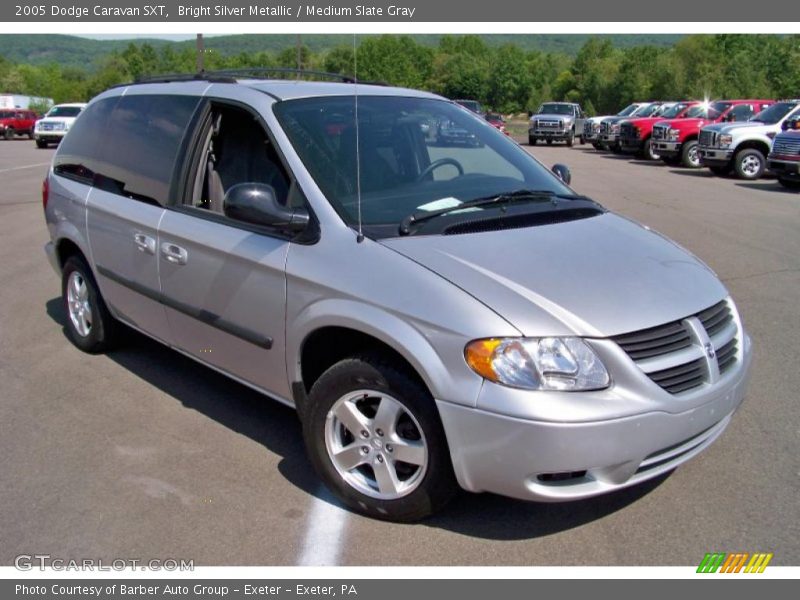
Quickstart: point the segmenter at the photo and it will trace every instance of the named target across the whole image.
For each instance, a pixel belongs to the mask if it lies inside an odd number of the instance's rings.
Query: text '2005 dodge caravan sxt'
[[[559,178],[492,126],[456,104],[426,92],[347,82],[280,81],[220,73],[192,80],[169,78],[113,88],[93,99],[59,147],[42,193],[51,240],[45,250],[61,278],[68,334],[78,348],[92,353],[108,349],[122,322],[231,377],[297,408],[310,460],[325,483],[353,510],[378,518],[407,521],[421,518],[442,507],[458,488],[539,501],[577,500],[629,486],[669,471],[708,447],[724,430],[744,397],[752,348],[727,289],[706,265],[669,240],[576,194]],[[443,125],[463,131],[470,144],[444,143],[435,134]]]

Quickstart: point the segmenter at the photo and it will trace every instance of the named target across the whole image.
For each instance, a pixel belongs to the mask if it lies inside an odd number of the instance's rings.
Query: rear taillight
[[[49,180],[46,176],[42,183],[42,201],[43,209],[46,210],[49,197]]]

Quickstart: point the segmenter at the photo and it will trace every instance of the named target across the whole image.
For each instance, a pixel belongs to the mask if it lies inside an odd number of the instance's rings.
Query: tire
[[[36,144],[37,148],[42,149],[46,148],[48,147],[48,143],[46,141],[42,140],[36,140]]]
[[[27,136],[29,140],[35,139],[34,138],[34,133],[33,129],[29,129],[27,133]]]
[[[444,431],[431,395],[417,379],[392,361],[378,354],[367,354],[340,361],[323,373],[310,389],[307,408],[303,412],[303,436],[311,463],[324,482],[339,499],[354,511],[373,518],[399,522],[413,522],[430,515],[444,506],[459,490],[451,465]],[[381,432],[381,421],[377,414],[384,406],[397,412],[394,419],[386,421]],[[392,460],[402,446],[415,463]],[[353,451],[335,465],[334,454],[348,448]],[[384,474],[379,485],[376,467]],[[394,473],[393,481],[385,478],[387,473]],[[346,419],[357,426],[345,426]]]
[[[656,161],[660,159],[660,155],[654,150],[651,138],[648,138],[644,143],[642,154],[644,159],[652,161]]]
[[[734,158],[734,170],[739,178],[747,180],[754,180],[758,179],[763,175],[766,164],[764,154],[754,148],[747,148],[737,152]]]
[[[11,140],[14,138],[15,132],[12,128],[6,128],[4,134],[4,138],[7,140]]]
[[[584,145],[585,143],[585,141],[582,135],[578,139],[580,145]]]
[[[529,136],[528,141],[528,142],[530,146],[534,146],[537,144],[537,140],[535,137]]]
[[[66,261],[62,270],[62,301],[66,316],[66,328],[70,341],[82,351],[93,354],[103,352],[114,346],[118,336],[119,324],[110,314],[101,295],[91,270],[83,259],[77,256],[71,256]]]
[[[551,145],[553,144],[553,140],[552,138],[548,138],[546,141],[547,145]]]
[[[604,148],[602,144],[595,142],[593,142],[592,145],[593,146],[595,150],[601,151],[605,149]]]
[[[570,135],[565,139],[567,147],[573,147],[575,139],[575,135],[574,131],[570,133]]]
[[[719,166],[710,166],[709,168],[712,173],[716,175],[721,177],[729,175],[731,172],[731,167],[726,165],[721,167]]]
[[[796,180],[779,177],[778,180],[781,186],[782,186],[786,189],[791,190],[800,190],[800,181]]]
[[[616,143],[610,146],[610,150],[615,154],[621,154],[622,151],[620,145]]]
[[[681,165],[687,168],[700,168],[701,164],[697,153],[698,141],[696,140],[691,140],[685,143],[684,142],[681,152]]]

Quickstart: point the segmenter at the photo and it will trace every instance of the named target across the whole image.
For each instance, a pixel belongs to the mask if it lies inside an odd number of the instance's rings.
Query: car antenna
[[[364,241],[364,236],[362,226],[361,199],[360,162],[360,145],[359,126],[358,103],[358,86],[357,63],[357,55],[356,34],[354,31],[353,36],[354,79],[353,77],[354,95],[354,113],[355,125],[356,179],[357,207],[357,213],[358,227],[356,240],[359,244]]]

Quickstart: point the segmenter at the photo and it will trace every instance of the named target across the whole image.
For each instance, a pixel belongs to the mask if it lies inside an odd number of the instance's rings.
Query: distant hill
[[[0,35],[0,55],[13,62],[38,65],[56,63],[61,65],[85,67],[96,63],[98,58],[124,48],[133,43],[137,45],[147,43],[156,48],[171,45],[177,50],[187,46],[194,46],[195,40],[177,41],[158,39],[114,40],[99,40],[66,35],[44,34]],[[590,36],[581,34],[488,34],[482,36],[491,47],[511,43],[525,50],[536,50],[574,55]],[[264,51],[277,52],[295,44],[297,37],[293,34],[258,34],[254,35],[233,35],[205,37],[205,47],[226,55]],[[673,45],[682,35],[609,35],[616,47],[651,45],[663,47]],[[338,45],[353,43],[351,35],[331,34],[302,35],[302,42],[315,52],[325,51]],[[437,45],[442,35],[412,35],[419,44],[431,46]]]

